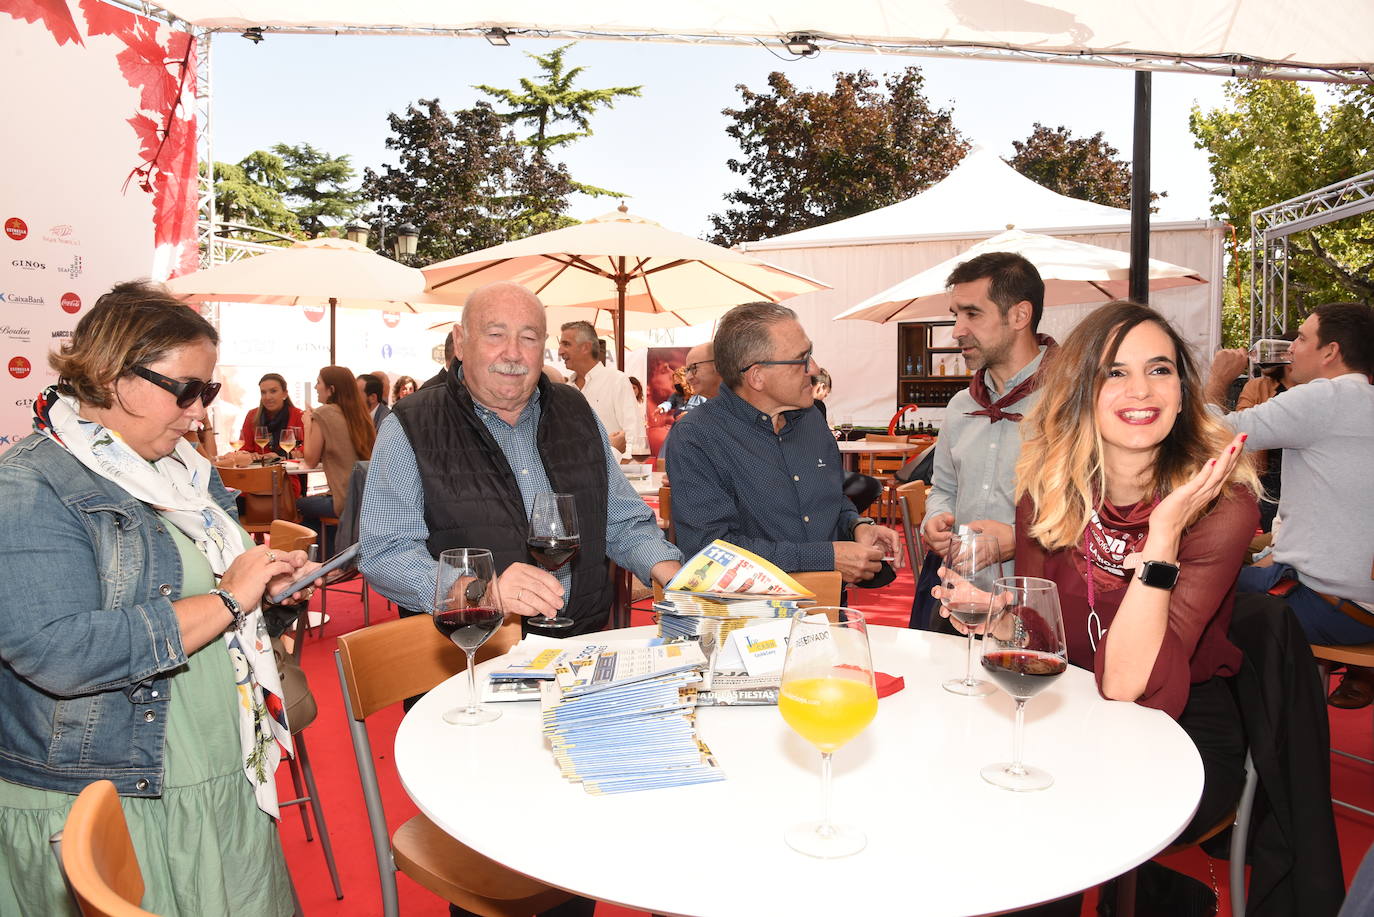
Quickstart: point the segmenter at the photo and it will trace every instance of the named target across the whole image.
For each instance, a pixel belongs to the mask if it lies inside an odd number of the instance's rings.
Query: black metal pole
[[[1135,75],[1134,124],[1132,163],[1130,271],[1129,294],[1131,300],[1144,304],[1149,302],[1148,260],[1149,256],[1150,174],[1151,150],[1151,71],[1136,71]]]

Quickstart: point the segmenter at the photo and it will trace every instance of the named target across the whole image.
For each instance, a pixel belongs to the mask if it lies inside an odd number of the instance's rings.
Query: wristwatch
[[[853,539],[859,527],[865,525],[876,525],[876,521],[872,518],[860,516],[854,524],[851,530],[851,539]]]
[[[231,614],[232,620],[229,629],[240,630],[246,620],[246,616],[239,602],[230,592],[218,588],[212,590],[207,594],[218,596]]]
[[[1167,590],[1173,589],[1176,584],[1179,575],[1180,567],[1176,564],[1159,561],[1153,561],[1147,560],[1142,563],[1138,575],[1138,579],[1147,586]]]

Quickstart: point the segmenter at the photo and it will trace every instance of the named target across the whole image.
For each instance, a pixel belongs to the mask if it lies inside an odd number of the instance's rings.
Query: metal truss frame
[[[1294,234],[1374,210],[1374,170],[1252,212],[1250,223],[1250,281],[1249,324],[1250,340],[1279,336],[1287,330],[1289,313],[1288,292],[1289,237]]]

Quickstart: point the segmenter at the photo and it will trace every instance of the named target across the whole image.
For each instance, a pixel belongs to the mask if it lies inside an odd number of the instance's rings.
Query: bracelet
[[[246,617],[238,600],[228,591],[216,588],[212,590],[207,594],[219,597],[231,615],[232,619],[230,629],[240,630],[245,622]]]

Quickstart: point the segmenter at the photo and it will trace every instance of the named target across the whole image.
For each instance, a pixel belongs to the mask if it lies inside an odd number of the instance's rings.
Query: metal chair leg
[[[287,762],[294,789],[296,799],[301,800],[307,799],[305,789],[302,784],[299,766],[295,757],[287,756]],[[313,840],[312,831],[308,815],[303,804],[299,808],[305,837],[308,842]]]
[[[340,880],[329,836],[325,822],[318,790],[309,758],[307,747],[301,733],[293,737],[293,742],[299,755],[301,769],[309,792],[308,800],[315,819],[321,844],[337,899],[343,898]]]

